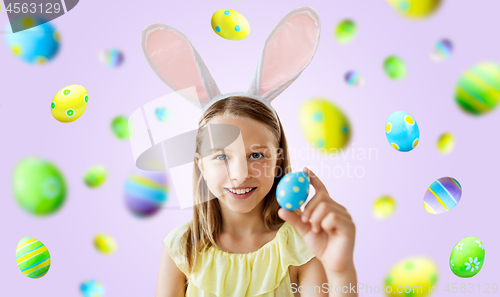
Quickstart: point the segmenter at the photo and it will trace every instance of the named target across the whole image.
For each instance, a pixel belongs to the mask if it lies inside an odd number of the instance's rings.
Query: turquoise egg
[[[291,172],[285,175],[280,181],[277,187],[276,191],[276,195],[278,203],[282,208],[289,210],[293,210],[298,209],[303,205],[307,198],[309,191],[310,179],[306,172],[300,171],[295,172]]]
[[[84,297],[100,297],[104,296],[105,292],[104,288],[100,282],[96,280],[92,279],[85,282],[80,285],[80,290]]]
[[[386,135],[387,139],[392,147],[397,150],[402,152],[406,152],[410,151],[414,149],[418,143],[419,139],[419,129],[417,124],[414,118],[408,114],[401,111],[397,111],[392,114],[389,118],[386,124]]]
[[[17,23],[19,27],[30,27],[34,24],[41,24],[34,27],[15,33],[11,33],[12,31],[10,25],[7,26],[6,31],[8,32],[5,36],[7,45],[13,54],[17,56],[26,62],[32,64],[44,64],[54,58],[58,53],[60,46],[60,36],[53,25],[49,22],[43,23],[45,21],[38,17],[28,16],[30,17],[20,17],[13,21]]]

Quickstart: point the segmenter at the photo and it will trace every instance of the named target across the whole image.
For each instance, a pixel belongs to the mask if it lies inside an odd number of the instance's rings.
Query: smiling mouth
[[[255,187],[251,188],[247,188],[252,190],[246,191],[248,190],[239,190],[233,191],[235,190],[230,190],[229,188],[225,188],[225,190],[234,194],[243,195],[251,192],[255,190],[257,188]]]

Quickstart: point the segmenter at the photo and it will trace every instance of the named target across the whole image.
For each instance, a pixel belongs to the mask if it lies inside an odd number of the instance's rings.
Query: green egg
[[[111,124],[111,128],[113,132],[116,137],[122,140],[125,140],[129,138],[129,136],[128,119],[124,116],[118,116],[113,119]]]
[[[66,195],[66,184],[62,174],[56,166],[50,162],[36,157],[31,157],[23,160],[16,166],[13,176],[13,188],[14,196],[19,205],[25,210],[30,213],[39,216],[43,216],[52,214],[58,210],[64,203]]]
[[[388,76],[392,79],[397,80],[403,79],[406,75],[407,70],[404,61],[400,58],[396,56],[390,56],[384,61],[383,66],[384,70]]]
[[[463,278],[467,278],[475,276],[482,268],[484,264],[485,253],[485,249],[482,241],[478,238],[473,236],[469,236],[459,241],[453,248],[451,253],[449,265],[453,273],[458,276]]]
[[[356,24],[351,20],[348,19],[341,21],[337,26],[335,30],[335,37],[338,42],[343,44],[347,43],[353,39],[356,33]]]
[[[87,171],[84,176],[84,180],[85,184],[89,187],[94,188],[101,186],[106,180],[107,176],[107,171],[105,167],[101,166],[94,166],[87,170]]]

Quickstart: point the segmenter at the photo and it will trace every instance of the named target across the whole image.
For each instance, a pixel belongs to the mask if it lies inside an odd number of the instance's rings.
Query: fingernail
[[[307,222],[307,217],[304,215],[302,215],[301,218],[304,223]]]

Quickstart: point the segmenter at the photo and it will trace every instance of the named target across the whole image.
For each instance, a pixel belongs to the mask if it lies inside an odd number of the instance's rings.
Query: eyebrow
[[[253,146],[252,148],[256,149],[263,148],[269,148],[268,146],[260,145],[258,146]],[[212,148],[212,150],[219,151],[221,151],[225,149],[226,148]]]

